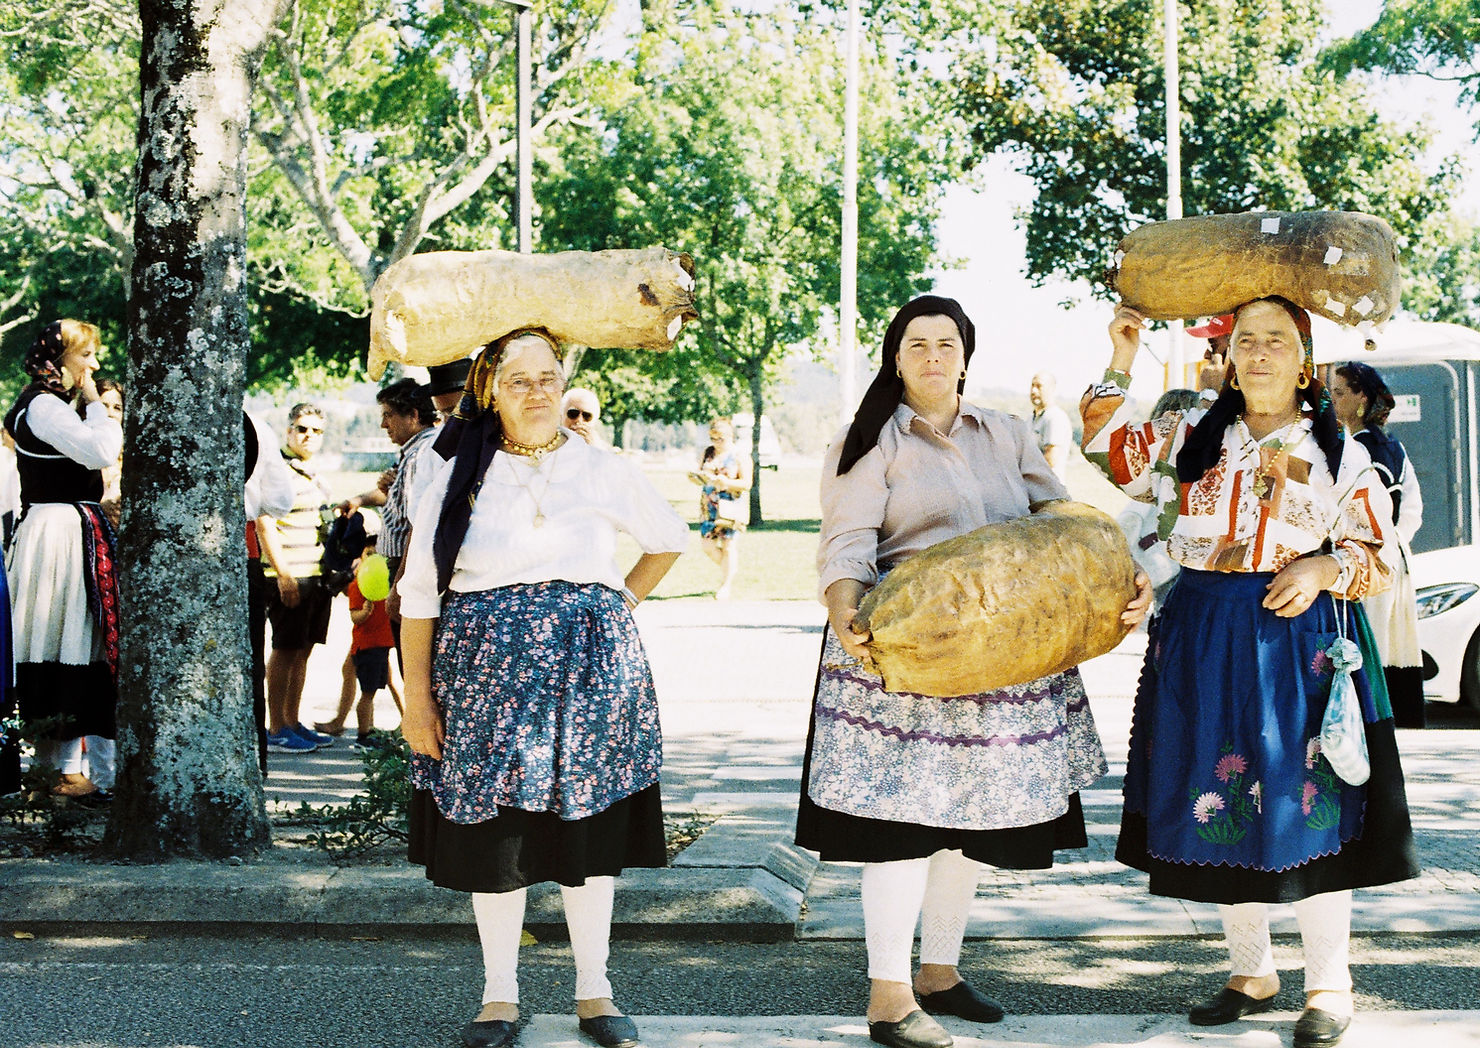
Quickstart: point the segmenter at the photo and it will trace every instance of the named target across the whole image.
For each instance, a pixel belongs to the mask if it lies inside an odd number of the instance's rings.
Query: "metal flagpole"
[[[841,223],[841,251],[840,324],[839,341],[842,413],[845,419],[850,417],[858,402],[857,385],[856,338],[857,285],[856,281],[858,220],[856,187],[857,177],[858,120],[859,0],[849,0],[846,33],[846,70],[844,134],[843,195]]]

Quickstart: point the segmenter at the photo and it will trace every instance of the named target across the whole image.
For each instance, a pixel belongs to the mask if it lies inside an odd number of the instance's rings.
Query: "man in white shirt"
[[[1051,373],[1042,372],[1034,375],[1030,389],[1030,401],[1033,407],[1032,427],[1037,444],[1054,472],[1062,479],[1073,439],[1072,425],[1066,412],[1050,402],[1056,387],[1056,379]]]

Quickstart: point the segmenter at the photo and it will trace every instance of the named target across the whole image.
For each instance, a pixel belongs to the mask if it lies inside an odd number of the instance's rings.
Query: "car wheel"
[[[1480,711],[1480,631],[1477,631],[1468,644],[1461,669],[1460,688],[1460,704],[1472,710]]]

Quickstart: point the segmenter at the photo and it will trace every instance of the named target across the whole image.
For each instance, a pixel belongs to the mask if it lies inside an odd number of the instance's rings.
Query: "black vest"
[[[1369,427],[1355,434],[1355,439],[1366,448],[1391,497],[1394,524],[1397,520],[1402,496],[1402,484],[1406,468],[1406,454],[1400,442],[1390,436],[1383,430]]]
[[[37,396],[56,396],[47,390],[32,386],[23,391],[5,418],[5,425],[15,440],[23,510],[40,503],[98,502],[102,498],[104,487],[101,471],[88,468],[64,455],[34,435],[29,424],[28,409]]]

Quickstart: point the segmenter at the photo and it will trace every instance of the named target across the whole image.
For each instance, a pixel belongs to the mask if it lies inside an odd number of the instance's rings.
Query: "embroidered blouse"
[[[1125,395],[1129,379],[1120,372],[1107,371],[1104,381],[1090,388],[1081,402],[1084,454],[1114,483],[1134,499],[1159,505],[1157,532],[1173,560],[1187,567],[1216,571],[1277,572],[1302,555],[1319,552],[1329,536],[1340,571],[1331,591],[1354,600],[1387,586],[1389,571],[1377,554],[1391,525],[1390,499],[1364,448],[1355,441],[1346,441],[1337,479],[1333,477],[1312,431],[1313,417],[1309,411],[1289,428],[1256,442],[1241,417],[1224,432],[1219,460],[1195,483],[1180,483],[1175,460],[1189,432],[1206,415],[1206,407],[1170,413],[1149,421],[1139,421]]]
[[[988,524],[1019,518],[1045,502],[1068,498],[1068,492],[1049,467],[1026,420],[963,402],[949,432],[944,434],[902,402],[880,432],[878,442],[845,476],[836,475],[846,428],[835,437],[824,460],[821,484],[822,521],[818,557],[821,596],[838,579],[854,579],[872,587],[881,571],[938,542],[963,535]]]

